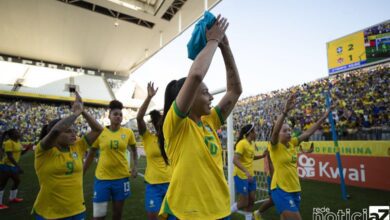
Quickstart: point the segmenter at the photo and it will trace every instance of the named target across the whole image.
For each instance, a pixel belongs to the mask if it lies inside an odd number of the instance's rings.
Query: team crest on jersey
[[[122,139],[125,139],[126,137],[125,133],[124,135],[123,133],[121,136]]]
[[[77,159],[78,155],[77,156],[77,152],[72,152],[72,158]]]

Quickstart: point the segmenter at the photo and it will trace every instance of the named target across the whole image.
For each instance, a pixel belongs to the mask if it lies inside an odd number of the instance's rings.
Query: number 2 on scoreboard
[[[349,44],[348,47],[348,51],[352,51],[354,49],[354,45],[353,44]]]

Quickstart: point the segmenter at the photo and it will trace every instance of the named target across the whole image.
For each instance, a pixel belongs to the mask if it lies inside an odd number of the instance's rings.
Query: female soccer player
[[[328,109],[318,121],[311,127],[299,136],[296,138],[291,138],[291,130],[288,124],[283,124],[284,120],[288,113],[290,111],[294,108],[295,96],[291,94],[286,103],[283,112],[278,118],[272,133],[271,140],[271,145],[269,145],[269,150],[271,159],[274,166],[274,173],[271,184],[271,192],[272,198],[277,210],[280,214],[282,219],[301,219],[299,210],[300,204],[300,193],[301,189],[297,169],[298,149],[299,143],[309,138],[320,126],[327,117],[331,109]]]
[[[158,88],[155,89],[153,83],[149,82],[147,86],[148,95],[138,112],[137,117],[138,130],[140,135],[142,136],[147,165],[145,173],[146,190],[145,191],[145,207],[147,214],[149,220],[158,220],[158,213],[161,207],[162,202],[168,188],[170,179],[172,174],[171,167],[164,162],[168,161],[165,152],[161,152],[158,143],[158,137],[155,132],[151,132],[147,129],[145,121],[143,119],[151,100],[157,92]],[[149,113],[151,120],[156,132],[159,133],[159,125],[161,117],[160,111],[154,110]]]
[[[116,100],[112,100],[109,105],[110,111],[109,113],[110,125],[105,128],[90,150],[84,165],[84,172],[87,170],[91,162],[92,162],[97,149],[99,149],[100,154],[95,174],[93,208],[93,216],[95,220],[100,220],[104,219],[107,213],[108,201],[113,200],[113,215],[112,219],[116,220],[121,219],[124,202],[130,195],[130,187],[129,178],[130,174],[128,161],[126,157],[126,152],[129,147],[132,152],[134,166],[131,172],[131,175],[135,178],[137,175],[137,159],[136,142],[134,134],[132,130],[127,128],[121,127],[121,123],[123,118],[122,112],[123,104]]]
[[[169,187],[160,211],[161,216],[175,216],[180,219],[220,219],[227,218],[230,214],[230,199],[228,186],[223,171],[221,144],[216,131],[221,126],[232,110],[242,91],[239,75],[225,32],[228,26],[227,20],[218,15],[216,22],[206,33],[207,44],[197,56],[192,65],[186,78],[171,81],[167,86],[165,93],[163,123],[163,129],[159,136],[160,147],[165,147],[173,173]],[[202,82],[209,68],[214,54],[218,47],[221,49],[227,71],[226,75],[227,83],[227,92],[215,108],[211,108],[211,102],[213,98],[206,85]]]
[[[235,166],[234,173],[234,179],[236,191],[239,195],[237,205],[237,209],[243,209],[246,211],[252,211],[255,199],[256,181],[254,175],[253,161],[264,158],[266,156],[264,155],[255,156],[255,146],[252,142],[256,140],[256,134],[254,129],[254,125],[248,124],[241,128],[239,136],[235,146],[235,153],[234,157],[233,162]],[[236,211],[234,206],[231,211]]]
[[[20,156],[28,150],[24,151],[23,152],[21,143],[19,142],[20,136],[19,132],[15,129],[9,129],[3,133],[1,138],[0,145],[0,151],[3,151],[4,154],[0,157],[0,210],[8,208],[8,206],[4,205],[3,202],[4,189],[10,177],[14,183],[10,191],[9,202],[12,203],[18,203],[23,201],[23,199],[17,197],[18,187],[20,183],[20,179],[19,174],[23,173],[23,171],[19,165]]]
[[[53,120],[42,128],[40,139],[35,150],[35,168],[38,178],[40,186],[40,190],[33,207],[33,211],[37,220],[52,219],[79,220],[85,219],[85,208],[83,192],[83,169],[82,161],[87,150],[87,147],[95,141],[103,129],[87,112],[83,110],[83,104],[80,96],[76,92],[76,99],[72,107],[72,114],[66,118]],[[90,132],[80,139],[77,139],[75,130],[72,126],[76,119],[82,114],[91,128]]]

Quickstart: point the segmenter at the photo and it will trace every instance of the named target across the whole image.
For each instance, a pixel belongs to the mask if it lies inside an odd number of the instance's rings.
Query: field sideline
[[[390,198],[390,191],[385,191],[365,189],[354,187],[348,187],[347,190],[351,197],[349,201],[341,201],[340,190],[339,185],[308,181],[302,181],[302,195],[301,212],[303,219],[312,219],[312,211],[313,207],[329,207],[334,213],[339,209],[351,208],[351,212],[355,211],[359,211],[371,205],[390,205],[388,198]],[[19,190],[19,196],[24,198],[24,202],[17,204],[11,204],[9,210],[0,210],[0,219],[5,220],[16,220],[33,219],[30,214],[34,201],[39,189],[38,182],[33,165],[33,152],[29,152],[21,158],[21,165],[24,172]],[[135,179],[130,179],[132,196],[125,203],[123,219],[130,220],[146,219],[146,214],[144,210],[144,182],[142,177],[140,175]],[[96,162],[91,167],[87,172],[84,178],[84,192],[86,200],[87,210],[87,219],[92,219],[92,213],[93,176]],[[273,208],[265,215],[266,219],[280,219]],[[143,174],[145,165],[145,158],[141,157],[139,163],[139,172]],[[7,200],[9,195],[9,189],[11,182],[10,180],[7,185],[4,197],[5,203],[8,204]],[[232,220],[244,219],[243,215],[233,214]]]

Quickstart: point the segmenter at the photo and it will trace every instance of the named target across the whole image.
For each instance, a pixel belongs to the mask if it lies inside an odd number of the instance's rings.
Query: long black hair
[[[43,139],[50,131],[55,125],[56,124],[62,119],[60,118],[56,119],[55,119],[51,121],[47,124],[44,125],[41,130],[39,138],[39,141]]]
[[[252,124],[248,124],[244,126],[243,126],[240,131],[239,136],[234,146],[234,149],[236,149],[236,146],[239,142],[240,141],[254,129],[254,125]]]
[[[186,78],[187,77],[185,77],[178,80],[172,80],[167,86],[165,91],[164,104],[164,112],[162,117],[159,123],[158,135],[159,145],[162,156],[164,160],[167,165],[169,164],[167,154],[166,156],[165,147],[164,149],[165,144],[163,130],[163,124],[167,114],[172,104],[176,98],[185,82]]]
[[[19,135],[17,130],[14,128],[12,128],[7,130],[2,134],[0,142],[2,144],[3,141],[7,138],[11,139],[15,141],[15,140],[19,139]]]
[[[150,111],[149,113],[152,123],[156,129],[156,131],[160,128],[158,127],[162,116],[160,112],[160,111],[153,109],[155,110]]]

